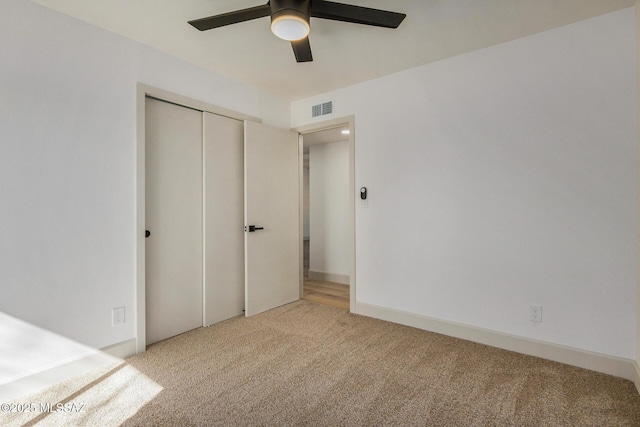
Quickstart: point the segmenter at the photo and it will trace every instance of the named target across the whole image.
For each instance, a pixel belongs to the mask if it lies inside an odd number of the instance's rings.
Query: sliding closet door
[[[203,204],[202,138],[203,130],[201,112],[148,98],[146,102],[146,141],[145,145],[146,191],[146,227],[150,234],[146,241],[146,342],[150,344],[193,329],[203,325]]]
[[[244,307],[244,237],[243,226],[244,204],[244,159],[244,137],[243,122],[205,112],[204,116],[205,174],[205,326],[242,314]]]

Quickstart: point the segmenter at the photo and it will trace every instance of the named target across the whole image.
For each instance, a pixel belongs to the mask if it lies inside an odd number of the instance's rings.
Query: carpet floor
[[[367,426],[390,425],[459,426],[640,426],[640,396],[631,382],[607,375],[348,313],[339,309],[301,301],[249,318],[237,317],[208,328],[198,329],[150,346],[146,352],[109,367],[64,382],[20,401],[61,403],[68,412],[24,413],[0,414],[0,425],[53,426],[173,426],[258,425]]]

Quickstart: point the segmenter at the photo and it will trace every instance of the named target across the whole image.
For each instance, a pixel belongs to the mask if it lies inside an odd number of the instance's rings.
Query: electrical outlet
[[[542,306],[540,305],[531,304],[530,306],[529,304],[529,320],[533,322],[542,322]]]
[[[119,308],[114,308],[112,311],[112,326],[120,325],[125,323],[125,307],[117,307]]]

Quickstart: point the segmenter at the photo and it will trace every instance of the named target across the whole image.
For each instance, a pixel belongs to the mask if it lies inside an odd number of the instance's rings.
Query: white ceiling
[[[342,134],[342,130],[348,129],[347,125],[312,133],[306,134],[303,137],[303,142],[304,154],[309,154],[309,147],[313,145],[332,143],[337,142],[348,141],[349,137],[350,136]]]
[[[349,140],[349,136],[342,134],[343,129],[344,130],[349,128],[346,125],[326,130],[308,134],[305,134],[303,139],[305,147],[306,146],[322,144],[345,141]]]
[[[402,12],[408,15],[399,28],[394,30],[312,18],[310,38],[314,59],[311,63],[296,64],[290,44],[275,37],[270,31],[269,18],[264,18],[203,32],[188,25],[186,21],[267,3],[266,0],[31,0],[38,3],[138,41],[201,67],[293,100],[329,91],[396,72],[597,16],[634,5],[634,0],[341,0],[345,3]]]

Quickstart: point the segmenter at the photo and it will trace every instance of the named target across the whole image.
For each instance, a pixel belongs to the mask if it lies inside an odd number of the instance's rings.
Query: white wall
[[[140,82],[254,116],[264,116],[265,122],[286,127],[289,121],[288,104],[278,98],[190,65],[137,43],[24,0],[1,0],[0,6],[0,179],[0,312],[92,347],[102,348],[134,337],[136,186],[136,83]],[[28,348],[35,340],[15,334],[10,337],[12,353],[1,353],[0,363],[32,357],[34,362],[26,370],[57,363],[44,347]],[[126,325],[111,327],[111,309],[120,306],[126,307]],[[73,357],[74,350],[60,357]],[[4,340],[10,331],[2,330]]]
[[[310,147],[309,161],[310,225],[310,278],[316,273],[327,273],[332,275],[349,276],[351,272],[351,265],[349,223],[350,218],[349,201],[349,143],[345,141],[333,143],[314,145]]]
[[[633,9],[628,9],[304,100],[292,102],[292,126],[310,125],[310,106],[323,100],[335,99],[336,117],[356,115],[356,188],[367,186],[371,192],[367,210],[356,205],[357,301],[619,357],[635,359],[636,321],[636,155],[635,42]],[[543,305],[543,323],[528,322],[528,304]]]

